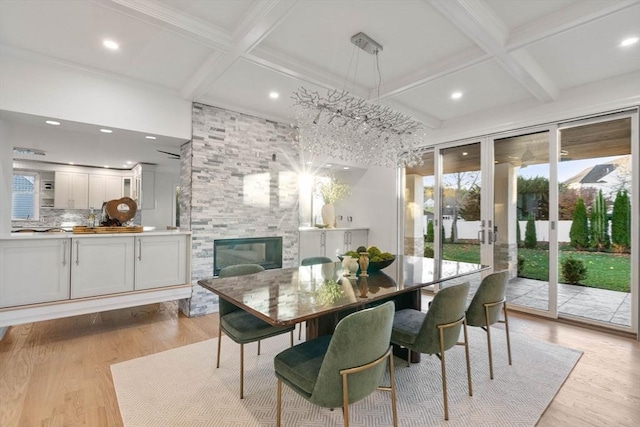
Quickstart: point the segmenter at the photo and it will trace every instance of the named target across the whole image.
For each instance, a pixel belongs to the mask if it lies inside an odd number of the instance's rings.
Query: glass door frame
[[[631,150],[632,187],[631,210],[631,252],[629,261],[631,269],[630,286],[631,310],[630,328],[608,324],[607,328],[635,333],[638,340],[640,340],[640,319],[639,315],[640,299],[640,199],[640,130],[638,107],[617,112],[605,113],[586,118],[558,122],[556,140],[556,158],[559,159],[560,153],[560,131],[572,128],[626,118],[630,118],[631,132],[630,138]],[[598,326],[602,326],[603,322],[582,318],[578,318],[565,314],[560,317],[572,320],[577,320],[581,323]],[[554,264],[556,271],[554,276],[557,283],[557,259]],[[558,187],[556,182],[553,187],[557,196]],[[557,166],[551,169],[557,174]],[[557,238],[555,238],[556,248],[557,253]],[[557,207],[554,210],[557,218]],[[553,207],[557,205],[557,198]]]
[[[558,214],[557,167],[553,167],[559,159],[558,134],[558,125],[554,124],[534,126],[507,132],[489,135],[484,155],[483,172],[486,171],[487,179],[493,184],[495,180],[495,166],[494,162],[495,154],[494,145],[496,140],[524,135],[546,132],[548,136],[549,150],[549,228],[548,232],[549,238],[549,247],[548,256],[549,270],[547,304],[547,310],[542,310],[530,307],[509,303],[510,308],[516,307],[520,311],[550,318],[557,318],[558,284],[557,277],[558,267],[558,255],[557,228]],[[494,211],[494,189],[492,184],[487,190],[486,196],[483,187],[482,200],[483,218],[490,218],[495,224]],[[492,266],[491,272],[493,272],[494,258],[493,246],[488,245],[482,255],[482,260]]]

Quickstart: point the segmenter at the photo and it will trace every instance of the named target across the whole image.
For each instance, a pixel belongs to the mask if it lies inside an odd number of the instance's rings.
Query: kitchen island
[[[76,234],[69,232],[23,232],[0,234],[0,328],[19,324],[186,298],[191,297],[190,268],[191,233],[180,231],[150,231],[138,233],[90,234]]]

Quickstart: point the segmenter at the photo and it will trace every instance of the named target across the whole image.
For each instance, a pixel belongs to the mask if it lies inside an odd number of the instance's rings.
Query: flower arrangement
[[[349,185],[338,180],[332,175],[329,182],[322,182],[318,184],[317,190],[323,199],[325,204],[332,204],[347,197],[351,195]]]

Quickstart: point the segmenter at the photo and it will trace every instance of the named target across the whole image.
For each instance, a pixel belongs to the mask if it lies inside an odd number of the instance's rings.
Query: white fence
[[[459,219],[457,222],[458,238],[467,240],[472,239],[477,239],[480,228],[480,221],[467,221]],[[535,221],[536,237],[538,242],[548,242],[550,230],[549,225],[549,221]],[[558,222],[558,242],[570,242],[569,234],[572,221],[564,220]],[[446,238],[450,238],[453,220],[443,220],[444,229]],[[524,242],[527,221],[519,221],[521,234],[521,238]],[[426,216],[424,222],[424,229],[426,235]]]

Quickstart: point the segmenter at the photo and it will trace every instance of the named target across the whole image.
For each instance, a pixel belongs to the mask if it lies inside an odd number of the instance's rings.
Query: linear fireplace
[[[214,240],[214,249],[213,253],[214,261],[214,276],[218,276],[220,269],[231,265],[244,264],[258,264],[262,266],[266,269],[271,269],[282,268],[282,237],[261,237],[257,238],[244,238],[222,239]]]

